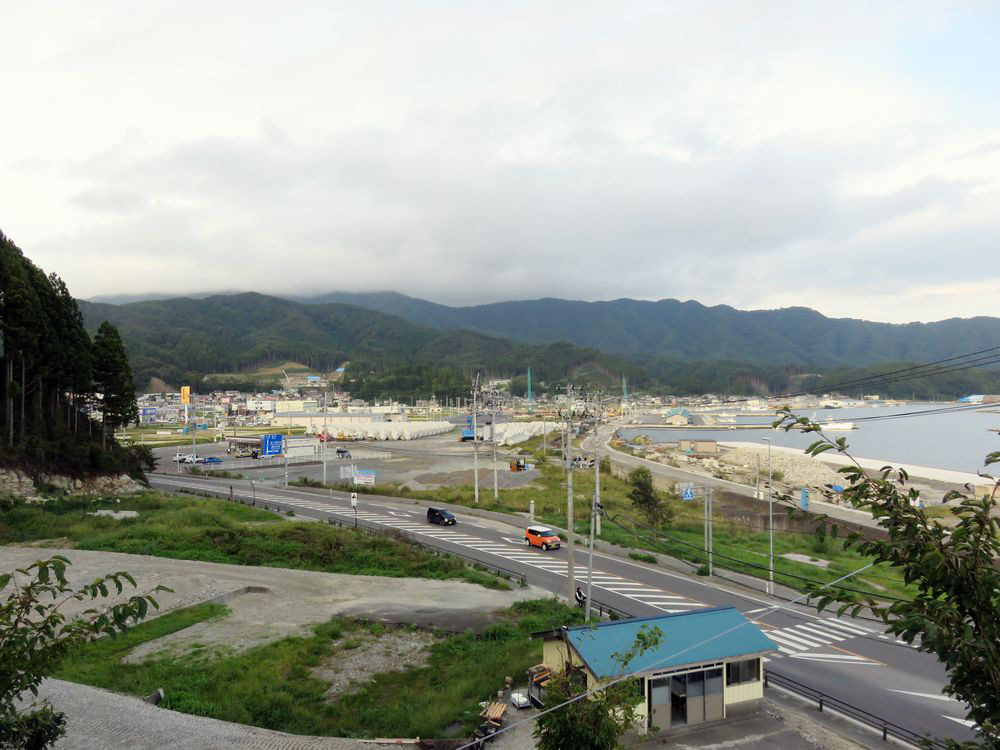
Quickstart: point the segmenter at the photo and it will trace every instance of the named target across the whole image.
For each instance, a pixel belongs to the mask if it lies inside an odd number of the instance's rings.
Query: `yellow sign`
[[[190,403],[190,386],[182,386],[180,390],[180,402],[184,404]]]

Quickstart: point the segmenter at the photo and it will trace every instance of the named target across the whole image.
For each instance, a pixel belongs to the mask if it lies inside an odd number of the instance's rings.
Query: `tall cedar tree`
[[[118,331],[110,322],[104,321],[99,328],[94,340],[93,353],[94,382],[96,390],[102,394],[102,445],[106,447],[107,431],[109,426],[113,429],[138,420],[135,386],[131,369]]]

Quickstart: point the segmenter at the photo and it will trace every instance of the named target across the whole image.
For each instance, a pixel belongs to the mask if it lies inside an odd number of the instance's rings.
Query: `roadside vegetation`
[[[606,512],[600,540],[639,551],[656,552],[691,562],[693,573],[706,565],[702,500],[684,502],[673,492],[655,491],[644,481],[638,487],[626,477],[613,476],[608,462],[602,462],[601,497]],[[559,453],[558,436],[550,433],[545,450],[540,436],[512,448],[535,465],[540,475],[526,487],[500,490],[498,502],[494,502],[490,483],[480,485],[480,504],[475,507],[473,486],[467,485],[420,491],[394,485],[370,487],[331,484],[325,486],[339,489],[419,499],[513,513],[527,513],[533,500],[537,520],[561,528],[567,528],[565,469]],[[844,549],[843,540],[828,536],[821,540],[811,531],[775,531],[775,581],[803,592],[811,580],[826,584],[872,561],[852,549]],[[717,509],[713,516],[714,568],[724,576],[728,570],[762,578],[768,578],[768,533],[749,526],[738,517],[721,514]],[[850,586],[875,595],[908,598],[914,594],[914,587],[906,585],[898,571],[884,564],[852,577]],[[576,497],[575,531],[583,536],[588,533],[589,502],[594,489],[594,469],[574,471],[574,493]],[[779,556],[789,553],[805,556],[810,562],[796,562]],[[315,480],[299,481],[302,486],[324,487]],[[785,513],[785,508],[775,505],[775,516]]]
[[[510,588],[503,579],[450,557],[439,556],[422,547],[392,536],[372,536],[360,531],[316,522],[292,522],[278,519],[272,512],[215,499],[171,496],[145,493],[119,500],[98,500],[58,497],[41,504],[9,501],[0,517],[0,544],[33,543],[41,546],[70,547],[222,563],[300,569],[351,574],[467,581],[495,589]],[[139,516],[119,519],[93,515],[97,509],[134,510]]]
[[[152,658],[135,664],[121,661],[135,647],[203,621],[224,617],[227,610],[223,605],[208,604],[172,612],[134,628],[122,637],[100,641],[74,651],[58,670],[57,677],[134,695],[147,695],[163,687],[166,708],[290,733],[358,737],[419,737],[468,736],[479,721],[479,702],[495,694],[508,674],[523,685],[526,669],[542,660],[542,641],[530,638],[531,633],[580,622],[582,613],[553,599],[519,602],[498,614],[497,621],[478,636],[471,633],[443,635],[431,646],[426,666],[381,673],[334,696],[327,695],[329,684],[315,676],[315,669],[357,646],[361,633],[378,638],[392,631],[383,625],[338,619],[316,626],[311,636],[289,638],[234,654],[213,655],[198,651],[186,655]]]

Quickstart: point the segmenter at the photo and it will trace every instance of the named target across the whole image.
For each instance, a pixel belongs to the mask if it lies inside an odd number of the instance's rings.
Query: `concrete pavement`
[[[942,699],[940,693],[946,674],[937,660],[887,636],[869,622],[817,614],[807,607],[777,603],[759,594],[722,589],[713,582],[595,552],[594,599],[634,616],[713,606],[734,606],[757,619],[782,649],[767,665],[767,670],[819,690],[846,703],[861,706],[884,719],[916,732],[925,731],[958,739],[972,739],[972,733],[962,722],[965,712],[957,702]],[[513,518],[508,530],[495,527],[499,518],[488,524],[459,508],[459,526],[443,528],[429,525],[411,501],[362,494],[356,523],[376,529],[396,529],[427,545],[525,575],[529,583],[559,594],[567,590],[565,548],[547,553],[522,547],[521,519]],[[298,514],[334,522],[355,523],[346,494],[279,488],[256,489],[257,503],[294,511]],[[230,483],[239,499],[250,500],[249,482],[155,475],[151,478],[156,487],[227,496]]]

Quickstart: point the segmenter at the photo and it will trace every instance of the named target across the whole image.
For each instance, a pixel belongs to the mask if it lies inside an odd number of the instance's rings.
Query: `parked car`
[[[451,512],[445,509],[434,508],[432,507],[427,509],[427,522],[446,526],[456,524],[456,518]]]
[[[336,448],[336,457],[339,459],[351,459],[351,454],[349,450],[344,448]]]
[[[530,526],[525,530],[524,541],[526,546],[537,546],[544,550],[555,549],[561,547],[561,540],[555,532],[547,527],[541,526]]]
[[[193,454],[181,454],[179,453],[174,456],[173,461],[176,462],[188,464],[192,464],[197,462],[197,457]]]
[[[223,463],[223,459],[219,457],[215,456],[210,456],[202,459],[200,463],[210,464],[208,463],[215,464],[219,464]]]

